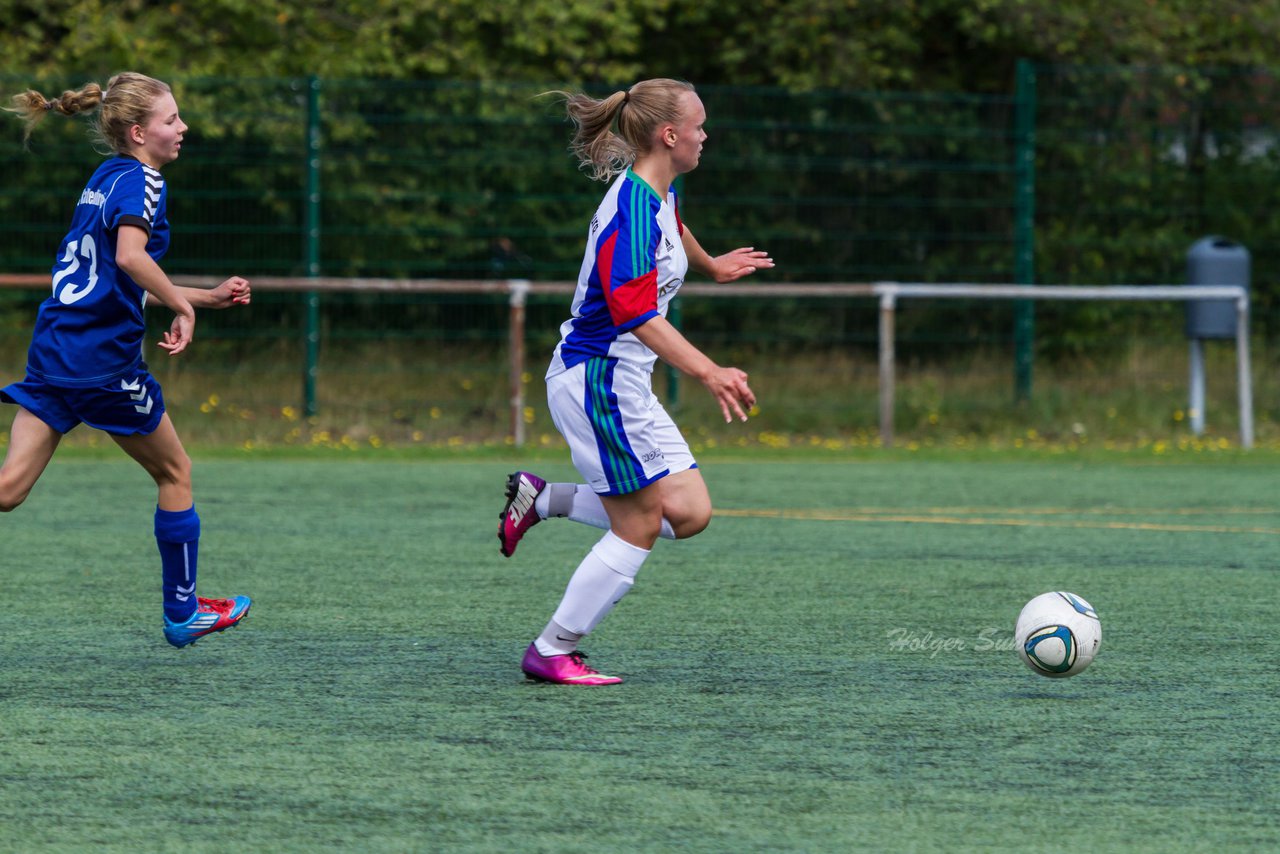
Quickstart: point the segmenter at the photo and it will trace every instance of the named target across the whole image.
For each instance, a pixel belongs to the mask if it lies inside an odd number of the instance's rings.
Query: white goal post
[[[1238,285],[1133,285],[1093,286],[875,282],[865,283],[718,284],[691,281],[680,292],[691,297],[744,298],[876,298],[879,302],[879,429],[882,446],[891,446],[894,440],[895,364],[895,318],[897,302],[905,298],[1106,301],[1156,301],[1233,300],[1235,305],[1238,389],[1241,447],[1251,448],[1254,436],[1249,341],[1249,297],[1247,289]],[[507,294],[509,309],[509,372],[511,437],[517,447],[525,442],[523,375],[525,371],[525,309],[529,294],[572,294],[574,283],[500,279],[468,280],[253,276],[254,289],[320,293],[353,292],[465,294]],[[1203,358],[1199,340],[1191,342],[1191,400],[1203,402]],[[0,287],[48,288],[47,274],[0,274]],[[173,276],[176,285],[192,287],[213,287],[221,280],[207,276]]]

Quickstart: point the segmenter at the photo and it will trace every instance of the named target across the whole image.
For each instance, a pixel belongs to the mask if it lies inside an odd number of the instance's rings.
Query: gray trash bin
[[[1196,241],[1187,252],[1187,285],[1238,285],[1248,289],[1250,285],[1251,253],[1243,246],[1228,239],[1216,236],[1209,236]],[[1193,339],[1234,339],[1236,335],[1236,306],[1232,299],[1220,300],[1187,300],[1186,305],[1186,337]]]

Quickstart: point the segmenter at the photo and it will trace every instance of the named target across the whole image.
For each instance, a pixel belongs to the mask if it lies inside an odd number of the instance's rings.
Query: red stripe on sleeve
[[[641,276],[610,289],[606,285],[606,299],[612,321],[616,327],[621,327],[628,322],[644,315],[657,312],[657,270],[653,269]]]

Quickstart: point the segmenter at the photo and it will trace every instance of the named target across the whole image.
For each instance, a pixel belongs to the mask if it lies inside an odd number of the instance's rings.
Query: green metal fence
[[[314,264],[326,275],[367,276],[572,278],[577,272],[584,226],[603,188],[581,176],[568,154],[569,128],[553,99],[538,96],[547,87],[511,84],[413,84],[371,80],[175,80],[184,118],[191,126],[182,158],[167,169],[177,239],[168,263],[176,272],[201,273],[236,269],[275,274],[306,274]],[[710,136],[701,168],[686,178],[685,213],[712,247],[748,240],[769,246],[780,262],[779,278],[809,281],[924,278],[1007,279],[1011,276],[1014,182],[1013,97],[816,93],[732,89],[704,91]],[[43,269],[65,223],[69,196],[96,161],[79,124],[53,117],[34,134],[29,152],[22,152],[17,122],[3,126],[0,153],[6,179],[0,191],[0,217],[12,226],[0,240],[0,264],[11,273]],[[55,90],[73,81],[44,82]],[[11,89],[33,81],[8,80]]]
[[[747,243],[769,249],[778,263],[768,282],[954,281],[1131,284],[1180,282],[1185,248],[1204,233],[1224,233],[1254,252],[1254,322],[1264,347],[1280,330],[1273,292],[1280,154],[1275,145],[1275,77],[1269,73],[1023,66],[1005,95],[892,93],[703,88],[710,134],[699,169],[684,178],[682,213],[707,248],[717,252]],[[604,188],[582,176],[566,150],[571,130],[545,84],[203,78],[172,80],[189,131],[182,158],[166,169],[175,239],[165,267],[172,273],[205,275],[572,279],[577,274],[586,224]],[[336,419],[369,434],[400,423],[408,434],[438,435],[431,422],[446,420],[458,436],[501,437],[503,386],[480,398],[507,334],[503,297],[260,292],[252,310],[201,317],[202,354],[169,369],[174,383],[193,371],[206,386],[246,388],[246,370],[266,396],[251,408]],[[1180,307],[1001,305],[950,301],[914,307],[899,319],[900,362],[925,373],[981,357],[1007,358],[1017,399],[1032,399],[1031,366],[1079,358],[1112,359],[1137,332],[1156,335],[1152,347],[1177,347]],[[873,302],[771,299],[682,304],[682,319],[697,341],[727,361],[834,354],[843,374],[874,375],[876,316]],[[24,152],[17,121],[0,125],[0,272],[47,271],[77,189],[97,161],[80,122],[49,117]],[[0,290],[0,352],[15,373],[37,294]],[[562,299],[534,297],[528,307],[530,362],[549,350],[566,308]],[[864,407],[832,404],[832,420],[875,428],[874,399]],[[10,91],[32,84],[51,92],[84,81],[0,79]],[[963,404],[977,412],[1009,406],[1008,382],[990,400]],[[1181,379],[1146,368],[1148,386],[1181,385]],[[778,429],[806,429],[793,418]]]

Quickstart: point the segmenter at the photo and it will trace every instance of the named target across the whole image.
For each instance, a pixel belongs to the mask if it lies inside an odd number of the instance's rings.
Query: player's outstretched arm
[[[774,262],[767,252],[750,247],[741,247],[723,255],[712,257],[700,245],[688,225],[683,226],[682,243],[691,266],[719,283],[731,282],[760,270],[774,267]]]
[[[212,289],[186,288],[181,289],[196,309],[221,309],[251,304],[251,287],[249,281],[239,276],[232,276]]]
[[[201,288],[175,287],[195,309],[223,309],[235,306],[251,304],[251,287],[249,281],[239,276],[232,276],[213,288]],[[155,305],[158,301],[154,296],[148,295],[148,305]]]
[[[667,363],[684,373],[699,380],[718,402],[727,423],[735,417],[742,421],[747,421],[747,414],[756,403],[756,399],[747,382],[749,375],[735,367],[724,367],[717,364],[695,347],[665,318],[658,316],[631,330],[641,342]]]

